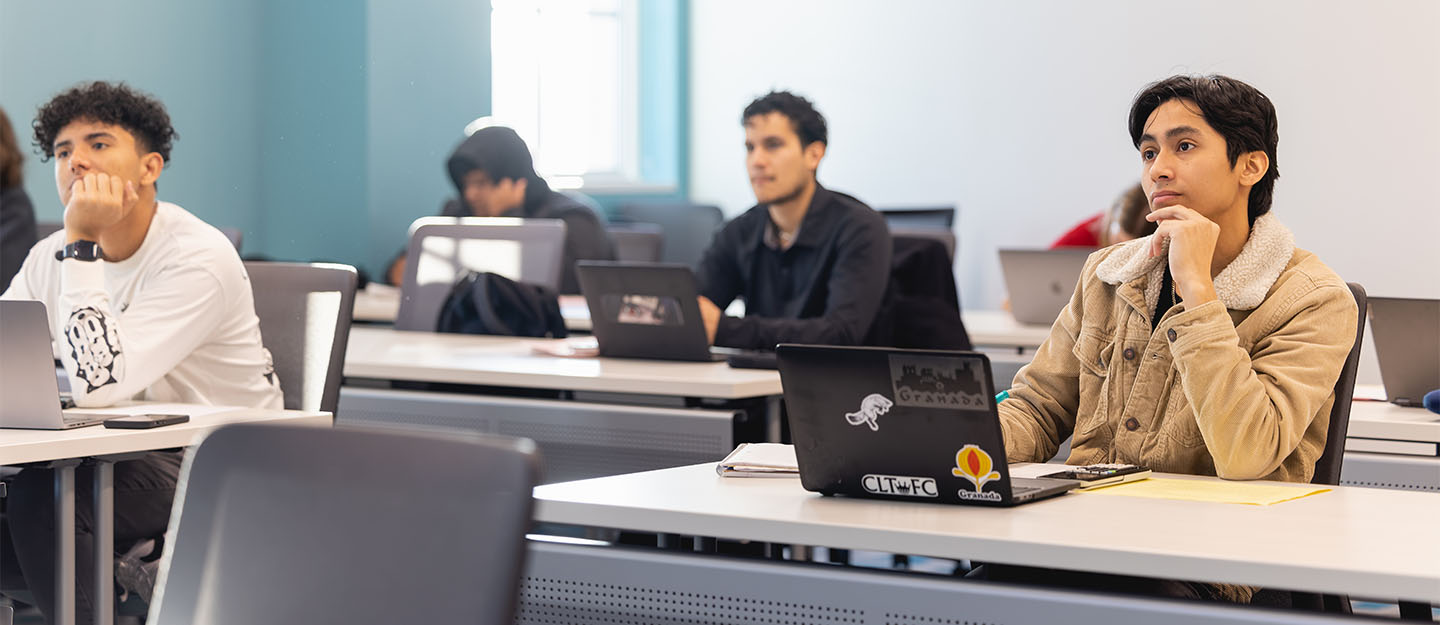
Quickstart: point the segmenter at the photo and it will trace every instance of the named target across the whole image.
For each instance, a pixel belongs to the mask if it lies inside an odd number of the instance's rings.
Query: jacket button
[[[1169,341],[1174,342],[1177,338],[1177,333],[1174,328],[1172,328],[1167,330],[1167,334],[1166,335]]]
[[[1125,427],[1128,431],[1136,431],[1140,425],[1137,419],[1133,417],[1129,417],[1124,423]]]
[[[1124,351],[1123,355],[1126,360],[1133,360],[1135,356],[1135,349],[1127,347]]]

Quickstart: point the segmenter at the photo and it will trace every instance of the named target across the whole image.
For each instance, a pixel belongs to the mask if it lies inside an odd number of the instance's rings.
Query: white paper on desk
[[[531,351],[536,354],[562,357],[579,358],[597,357],[599,353],[597,340],[593,337],[582,337],[531,343]]]
[[[109,407],[97,408],[83,408],[67,409],[65,413],[78,415],[93,414],[120,416],[129,416],[147,414],[183,414],[194,418],[230,411],[245,410],[241,407],[229,406],[211,406],[192,404],[170,403],[129,403]]]
[[[1068,470],[1072,467],[1062,463],[1017,463],[1009,465],[1010,477],[1015,478],[1038,478],[1042,476]]]
[[[718,474],[725,477],[786,477],[798,475],[798,463],[793,445],[773,443],[742,443],[715,467]]]

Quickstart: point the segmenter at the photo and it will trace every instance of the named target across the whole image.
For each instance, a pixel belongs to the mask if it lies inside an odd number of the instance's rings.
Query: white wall
[[[1294,232],[1300,245],[1317,253],[1346,279],[1363,283],[1373,295],[1440,296],[1440,48],[1440,1],[1309,0],[1188,2],[1136,0],[989,2],[875,2],[863,0],[731,0],[693,3],[691,51],[691,189],[695,200],[719,203],[730,215],[754,204],[743,170],[743,134],[738,118],[746,102],[772,88],[788,88],[812,98],[830,122],[831,142],[819,174],[822,184],[852,193],[875,207],[946,203],[959,205],[957,276],[965,307],[997,308],[1005,294],[994,252],[1000,246],[1044,246],[1086,216],[1098,212],[1139,175],[1139,161],[1124,126],[1130,100],[1145,83],[1179,72],[1224,73],[1251,83],[1271,97],[1279,110],[1280,136],[1275,211]]]

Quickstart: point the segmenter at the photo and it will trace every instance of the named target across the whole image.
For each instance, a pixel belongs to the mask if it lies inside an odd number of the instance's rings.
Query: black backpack
[[[469,272],[457,280],[441,307],[436,328],[438,332],[515,336],[563,338],[568,335],[559,307],[557,294],[551,289],[538,285],[514,281],[493,273]]]

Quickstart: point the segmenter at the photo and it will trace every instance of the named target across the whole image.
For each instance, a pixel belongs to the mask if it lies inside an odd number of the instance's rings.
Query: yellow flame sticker
[[[981,491],[984,485],[991,481],[1000,479],[1001,475],[993,469],[993,461],[989,454],[974,444],[968,444],[956,453],[955,461],[956,467],[952,469],[952,474],[957,477],[962,477],[973,483],[977,492]]]

